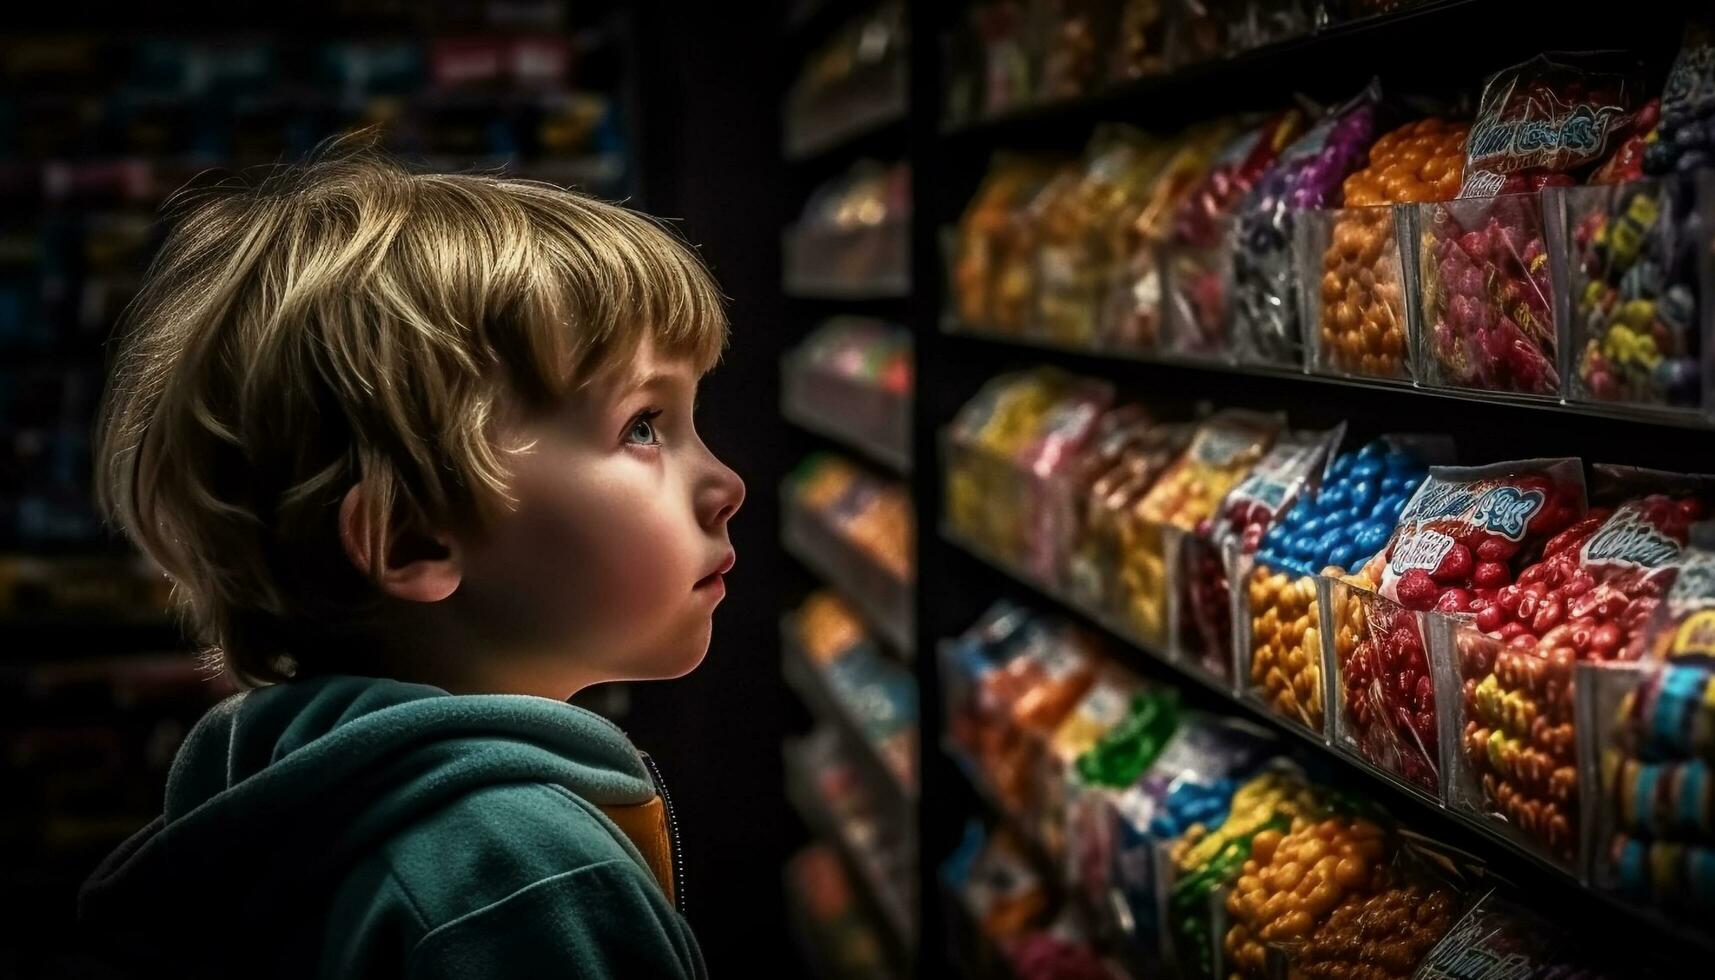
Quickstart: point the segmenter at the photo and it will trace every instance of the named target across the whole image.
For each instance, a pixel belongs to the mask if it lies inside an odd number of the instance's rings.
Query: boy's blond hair
[[[335,151],[252,184],[229,184],[179,199],[177,223],[151,266],[113,370],[100,420],[96,486],[100,506],[174,580],[176,601],[196,637],[221,664],[252,684],[340,666],[316,658],[360,638],[380,595],[345,558],[337,528],[339,506],[348,489],[362,481],[373,555],[401,525],[478,527],[508,503],[506,450],[497,438],[503,419],[549,406],[608,366],[623,365],[645,340],[706,370],[724,348],[726,325],[720,295],[697,256],[647,216],[548,185],[475,174],[416,174],[368,150]]]

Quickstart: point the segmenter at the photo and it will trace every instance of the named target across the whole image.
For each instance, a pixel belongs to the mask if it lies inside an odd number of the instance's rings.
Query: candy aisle
[[[0,822],[0,976],[42,976],[51,957],[66,954],[74,891],[100,857],[158,812],[168,764],[188,727],[232,686],[202,669],[169,618],[165,582],[99,527],[90,492],[91,425],[105,370],[106,342],[159,238],[157,215],[165,197],[200,174],[211,181],[243,168],[298,158],[325,137],[373,123],[386,125],[388,147],[428,168],[493,169],[582,186],[614,198],[638,191],[626,106],[628,40],[622,20],[577,15],[556,1],[473,3],[413,13],[391,3],[305,4],[253,18],[242,12],[140,10],[95,27],[70,10],[20,9],[0,50],[0,491],[0,756],[5,759]]]
[[[1408,2],[980,0],[909,6],[909,100],[900,138],[910,170],[910,341],[916,355],[911,450],[916,582],[909,631],[873,595],[805,605],[787,647],[861,646],[864,633],[909,632],[920,716],[916,975],[1035,977],[1429,977],[1678,975],[1715,954],[1710,608],[1715,539],[1709,349],[1715,154],[1715,38],[1707,11],[1673,3],[1525,5],[1467,0]],[[867,516],[888,497],[860,465],[814,455],[784,494]],[[801,757],[850,752],[821,777],[857,794],[891,758],[866,759],[836,714]],[[863,411],[848,407],[833,437],[873,461]],[[816,278],[800,267],[803,226],[788,231],[787,290]],[[843,196],[854,221],[871,227],[892,209]],[[838,192],[859,177],[846,156],[825,164]],[[855,327],[816,333],[805,357]],[[877,146],[870,132],[843,145],[855,157]],[[855,561],[820,572],[850,587]],[[831,432],[789,398],[785,414]]]
[[[793,64],[784,99],[782,152],[788,164],[797,216],[782,234],[782,282],[792,316],[805,327],[786,347],[780,363],[780,411],[795,434],[787,444],[803,456],[780,492],[781,544],[814,584],[809,590],[788,590],[781,622],[782,672],[807,709],[812,730],[785,741],[787,795],[814,841],[787,868],[785,889],[805,958],[827,977],[897,977],[913,970],[918,940],[916,848],[919,736],[915,622],[916,612],[912,423],[914,357],[908,317],[912,295],[911,169],[904,159],[908,44],[905,4],[888,1],[855,11],[839,4],[801,5],[786,28]]]

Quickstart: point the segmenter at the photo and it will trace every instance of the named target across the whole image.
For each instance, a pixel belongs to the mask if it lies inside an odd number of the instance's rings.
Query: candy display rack
[[[910,473],[910,399],[853,378],[819,369],[799,356],[787,355],[781,366],[781,414],[794,424],[865,453],[867,457],[901,474]]]
[[[902,819],[908,817],[915,802],[916,786],[908,780],[908,774],[898,771],[864,730],[851,708],[844,704],[823,670],[812,663],[795,639],[796,626],[787,617],[781,623],[782,673],[788,684],[810,707],[817,718],[830,722],[850,750],[849,756],[879,794],[900,808]]]
[[[911,328],[916,359],[910,467],[916,522],[915,650],[928,651],[965,630],[998,598],[1037,602],[1111,639],[1120,665],[1180,690],[1203,710],[1226,710],[1261,723],[1348,794],[1381,804],[1408,827],[1468,852],[1574,933],[1639,935],[1668,956],[1709,955],[1715,942],[1589,883],[1584,869],[1525,844],[1506,823],[1448,802],[1459,734],[1442,713],[1465,695],[1432,651],[1439,615],[1416,616],[1437,717],[1432,746],[1422,753],[1428,778],[1346,736],[1333,580],[1321,564],[1268,571],[1222,552],[1231,602],[1233,676],[1193,667],[1210,654],[1187,624],[1183,561],[1167,562],[1160,627],[1141,632],[1106,591],[1069,572],[1061,543],[1030,535],[1058,519],[1033,520],[1025,502],[1037,477],[1007,458],[988,466],[948,436],[966,406],[995,379],[1041,365],[1112,385],[1115,402],[1140,402],[1157,422],[1194,423],[1214,408],[1286,413],[1292,429],[1327,431],[1344,422],[1356,446],[1399,432],[1453,435],[1459,463],[1554,455],[1681,471],[1715,450],[1708,399],[1667,409],[1593,397],[1578,385],[1576,298],[1580,218],[1597,209],[1635,221],[1624,190],[1536,194],[1530,242],[1491,232],[1475,255],[1492,260],[1499,242],[1533,278],[1532,332],[1487,338],[1496,349],[1526,340],[1534,357],[1496,378],[1455,376],[1426,349],[1448,304],[1425,306],[1424,255],[1438,247],[1433,216],[1495,205],[1455,202],[1471,121],[1460,113],[1491,75],[1543,52],[1623,48],[1642,60],[1642,99],[1661,91],[1686,9],[1651,1],[1624,11],[1535,11],[1494,0],[1429,0],[1406,4],[1339,3],[1283,32],[1210,31],[1198,38],[1200,58],[1183,57],[1184,28],[1131,11],[1119,37],[1094,36],[1094,63],[1131,67],[1047,92],[1034,57],[1085,38],[1084,4],[910,4],[906,117],[900,133],[910,170],[909,295],[885,309]],[[1281,226],[1296,282],[1297,336],[1233,349],[1231,242],[1187,252],[1171,219],[1186,197],[1164,194],[1153,222],[1138,212],[1150,196],[1124,181],[1086,180],[1112,123],[1124,121],[1150,153],[1208,125],[1217,143],[1292,105],[1343,106],[1375,80],[1383,93],[1374,130],[1395,142],[1364,165],[1363,192],[1329,208],[1296,210]],[[1008,826],[942,741],[948,668],[925,655],[914,661],[923,705],[917,894],[938,895],[941,862],[959,848],[968,819]],[[947,902],[925,901],[916,976],[951,973],[935,940],[961,931]],[[1701,303],[1682,349],[1707,358],[1709,321]],[[1196,213],[1218,221],[1246,212],[1218,189]],[[1482,347],[1490,322],[1465,302],[1459,325]],[[1154,337],[1115,316],[1129,307],[1153,314]],[[1271,4],[1198,4],[1205,16],[1229,9],[1264,14]],[[1122,230],[1122,240],[1076,251],[1096,230]],[[1026,10],[1038,12],[1059,35],[1031,36]],[[1595,268],[1616,291],[1627,289],[1625,268]],[[960,234],[973,213],[992,252]],[[952,520],[953,489],[976,520]],[[1501,308],[1519,297],[1465,292]],[[1130,260],[1116,279],[1107,264],[1116,253]],[[1236,47],[1216,53],[1206,44],[1225,35]],[[1201,514],[1176,532],[1200,535]],[[1438,277],[1451,252],[1428,264]],[[1070,185],[1098,192],[1079,202]],[[822,163],[837,169],[838,147]]]
[[[784,232],[782,250],[785,257],[784,289],[790,295],[855,300],[904,297],[910,292],[908,224],[897,220],[858,228],[828,230],[810,227],[793,227]]]
[[[799,814],[817,833],[818,838],[836,848],[863,904],[869,910],[872,921],[882,923],[881,933],[892,962],[902,962],[913,941],[914,921],[907,895],[908,877],[886,863],[873,832],[864,833],[861,840],[854,835],[852,822],[835,813],[826,794],[818,786],[818,780],[830,777],[824,754],[818,752],[815,734],[799,742],[787,742],[785,748],[786,794]]]
[[[789,491],[782,491],[782,541],[787,550],[853,602],[874,630],[908,658],[913,648],[912,584],[878,565],[819,516],[796,503]]]
[[[780,92],[780,153],[786,163],[781,196],[792,218],[781,230],[780,271],[788,340],[780,347],[778,407],[791,453],[814,453],[832,446],[855,451],[908,482],[918,472],[910,321],[917,252],[908,135],[917,118],[920,45],[912,43],[915,14],[904,0],[803,4],[782,33],[786,72]],[[913,652],[934,648],[921,642],[912,542],[892,539],[898,521],[912,519],[910,504],[895,507],[912,489],[892,479],[886,487],[888,525],[867,531],[888,536],[884,567],[873,547],[842,537],[839,526],[806,509],[788,484],[779,495],[779,541],[784,552],[805,571],[804,584],[823,587],[855,610],[872,638],[869,663],[859,678],[807,656],[790,613],[780,629],[782,674],[820,730],[840,734],[852,754],[852,768],[881,791],[873,833],[890,841],[898,887],[855,889],[880,899],[859,903],[859,914],[883,941],[883,976],[908,978],[940,940],[920,944],[922,913],[937,914],[936,890],[916,873],[921,742],[926,729],[917,724],[908,766],[891,757],[901,742],[871,743],[862,721],[868,714],[840,701],[841,691],[864,703],[922,700],[900,694],[931,668]],[[852,860],[875,841],[845,841],[837,828],[800,805],[807,831]],[[788,769],[788,791],[797,799],[803,778]],[[783,600],[794,604],[801,591],[791,587]],[[838,964],[811,963],[833,974]]]

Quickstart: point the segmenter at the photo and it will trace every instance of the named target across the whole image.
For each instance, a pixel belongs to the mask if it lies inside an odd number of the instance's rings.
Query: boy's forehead
[[[622,397],[632,392],[647,389],[696,388],[700,374],[690,356],[659,351],[651,338],[644,338],[630,356],[620,359],[596,377],[594,387],[612,396]]]

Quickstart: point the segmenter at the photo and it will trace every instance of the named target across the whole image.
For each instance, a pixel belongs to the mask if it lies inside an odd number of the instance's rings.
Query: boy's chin
[[[646,680],[672,680],[681,678],[695,671],[704,662],[710,646],[711,631],[706,623],[702,629],[654,655],[639,673]]]

